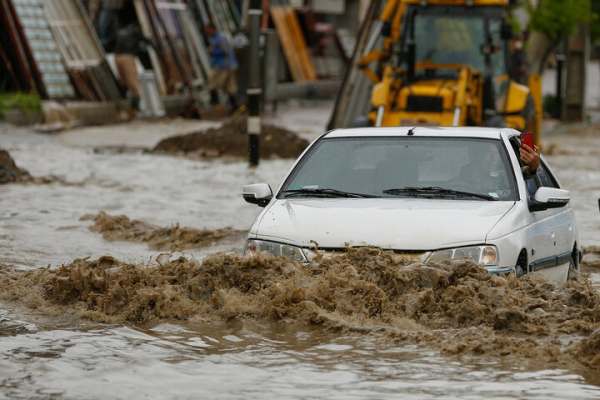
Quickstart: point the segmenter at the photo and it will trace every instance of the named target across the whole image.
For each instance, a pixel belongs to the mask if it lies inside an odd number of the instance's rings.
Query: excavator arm
[[[358,66],[369,79],[376,83],[380,83],[381,77],[369,66],[375,62],[387,61],[390,58],[394,44],[400,39],[402,27],[402,19],[405,13],[407,5],[403,0],[389,0],[382,11],[377,24],[368,42],[365,53],[358,62]],[[381,49],[375,49],[375,46],[380,36],[383,36],[383,45]]]

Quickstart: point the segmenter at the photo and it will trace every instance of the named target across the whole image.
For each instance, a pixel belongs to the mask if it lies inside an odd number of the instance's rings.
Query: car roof
[[[407,136],[410,130],[415,137],[423,136],[434,137],[456,137],[479,138],[500,139],[502,134],[509,136],[519,135],[519,132],[513,129],[503,128],[473,127],[419,127],[405,126],[403,127],[393,127],[377,128],[369,127],[342,129],[336,129],[329,132],[323,137],[328,138],[355,137],[380,136]]]

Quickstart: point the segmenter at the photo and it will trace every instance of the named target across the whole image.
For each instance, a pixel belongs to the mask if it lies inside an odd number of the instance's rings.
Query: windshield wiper
[[[303,189],[284,190],[280,193],[286,196],[284,197],[301,196],[320,196],[329,197],[352,198],[374,198],[378,196],[368,194],[348,192],[330,188],[301,188]]]
[[[456,190],[433,186],[427,187],[411,187],[395,188],[383,190],[383,193],[393,195],[440,195],[444,196],[467,197],[473,197],[493,201],[497,201],[498,199],[492,196],[483,194]]]

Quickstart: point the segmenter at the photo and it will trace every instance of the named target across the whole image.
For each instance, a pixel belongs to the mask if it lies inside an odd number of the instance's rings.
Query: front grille
[[[425,96],[409,95],[407,101],[407,111],[412,112],[443,112],[443,98],[438,96]]]
[[[366,246],[356,246],[353,248],[359,248],[363,247],[373,249],[379,251],[383,251],[392,252],[398,255],[401,255],[414,262],[424,262],[430,252],[426,251],[418,250],[404,250],[382,249],[374,247]],[[318,250],[308,249],[302,249],[310,262],[317,254],[317,252],[321,254],[326,258],[329,258],[336,255],[340,255],[346,252],[349,248],[319,248]]]

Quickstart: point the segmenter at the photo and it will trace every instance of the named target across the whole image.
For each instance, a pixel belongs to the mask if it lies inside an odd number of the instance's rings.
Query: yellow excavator
[[[513,76],[510,65],[515,62],[513,48],[515,43],[508,19],[509,0],[387,0],[382,6],[382,10],[361,53],[357,64],[360,69],[373,83],[368,121],[371,126],[429,125],[450,126],[502,126],[531,131],[538,142],[542,115],[540,76],[534,75]]]

